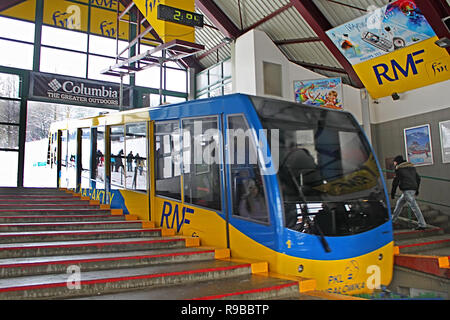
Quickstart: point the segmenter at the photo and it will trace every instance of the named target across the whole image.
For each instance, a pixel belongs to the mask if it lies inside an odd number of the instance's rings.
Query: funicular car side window
[[[228,136],[229,156],[231,176],[231,182],[233,210],[233,215],[265,223],[269,223],[268,210],[263,180],[260,171],[256,149],[251,130],[242,115],[233,115],[228,117]]]

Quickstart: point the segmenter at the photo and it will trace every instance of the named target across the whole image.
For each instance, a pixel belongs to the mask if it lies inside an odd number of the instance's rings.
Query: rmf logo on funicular
[[[390,54],[381,56],[354,66],[355,70],[372,97],[375,99],[390,95],[395,92],[403,92],[450,79],[450,57],[446,50],[437,46],[435,42],[438,38],[434,37],[417,44],[401,49]]]

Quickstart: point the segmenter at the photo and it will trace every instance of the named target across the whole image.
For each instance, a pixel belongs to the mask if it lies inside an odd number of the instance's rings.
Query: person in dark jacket
[[[395,157],[393,162],[395,167],[395,177],[392,184],[391,197],[394,200],[397,187],[399,187],[402,193],[396,204],[393,214],[392,221],[395,222],[405,204],[407,203],[417,218],[418,224],[417,230],[422,230],[426,228],[426,223],[419,207],[415,199],[419,192],[420,181],[420,177],[417,173],[414,165],[410,162],[405,161],[401,155]]]

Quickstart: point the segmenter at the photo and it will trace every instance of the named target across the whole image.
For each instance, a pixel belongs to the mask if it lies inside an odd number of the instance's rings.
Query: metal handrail
[[[416,199],[416,201],[430,204],[435,205],[437,205],[445,207],[450,208],[450,205],[439,203],[434,202],[426,200],[420,199]],[[446,182],[450,182],[450,179],[435,177],[430,176],[420,175],[421,178],[424,178],[432,180],[442,181]],[[388,173],[395,173],[395,171],[393,170],[382,169],[383,172]],[[395,196],[398,197],[398,195]]]

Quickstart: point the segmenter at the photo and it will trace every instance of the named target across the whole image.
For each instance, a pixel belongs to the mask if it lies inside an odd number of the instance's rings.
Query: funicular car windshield
[[[284,206],[285,226],[296,231],[312,234],[322,234],[326,236],[341,236],[362,233],[383,224],[389,219],[386,199],[379,171],[373,154],[358,125],[350,114],[321,108],[309,107],[289,102],[282,102],[254,97],[252,99],[263,126],[269,136],[276,130],[279,137],[278,177]]]

